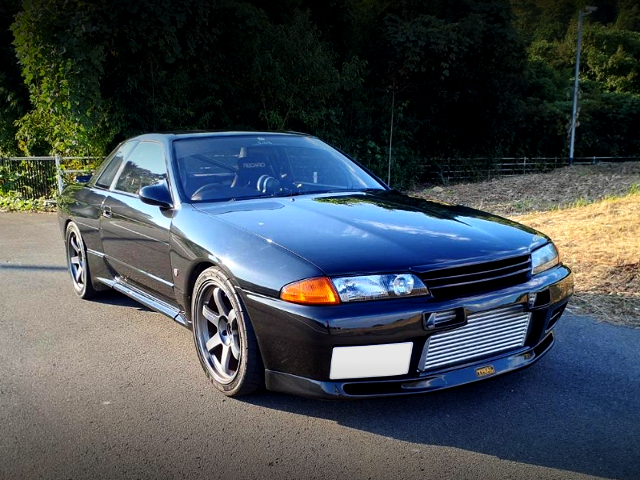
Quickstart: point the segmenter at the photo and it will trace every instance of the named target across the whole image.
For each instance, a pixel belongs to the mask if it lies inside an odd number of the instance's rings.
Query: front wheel
[[[67,225],[66,234],[66,252],[68,269],[72,280],[74,289],[77,295],[84,299],[88,299],[96,295],[96,291],[92,284],[87,257],[86,249],[79,229],[75,223],[71,222]]]
[[[192,298],[192,313],[194,341],[199,360],[205,372],[217,389],[227,396],[238,396],[251,393],[261,387],[264,381],[264,369],[257,342],[251,323],[239,297],[226,275],[218,268],[212,267],[205,270],[196,281]]]

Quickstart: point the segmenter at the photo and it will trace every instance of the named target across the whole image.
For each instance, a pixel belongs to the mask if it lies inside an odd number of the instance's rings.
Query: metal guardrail
[[[534,173],[541,173],[569,165],[569,160],[564,157],[503,157],[499,158],[481,157],[465,158],[461,157],[445,158],[432,157],[426,160],[421,169],[421,180],[426,182],[441,183],[488,180],[492,178]],[[588,165],[600,163],[615,163],[629,161],[640,161],[640,157],[575,157],[573,165]]]
[[[63,167],[66,161],[78,160],[86,162],[93,160],[101,160],[105,157],[90,156],[84,157],[56,155],[52,156],[33,156],[0,158],[0,168],[4,167],[9,177],[9,181],[12,185],[12,189],[18,191],[25,198],[52,197],[55,191],[61,194],[66,182],[75,180],[72,176],[79,174],[89,174],[93,172],[92,168],[80,169],[68,169]]]
[[[0,181],[2,190],[17,191],[25,198],[32,198],[47,197],[51,195],[52,187],[55,183],[57,175],[57,170],[54,161],[54,157],[20,157],[19,159],[15,158],[0,158]]]

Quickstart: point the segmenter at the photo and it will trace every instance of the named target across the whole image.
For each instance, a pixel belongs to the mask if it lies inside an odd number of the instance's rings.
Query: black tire
[[[211,267],[202,272],[196,282],[193,290],[191,310],[193,325],[193,336],[197,354],[203,369],[215,387],[223,394],[231,397],[249,394],[261,388],[264,383],[264,368],[257,341],[252,325],[242,301],[229,279],[219,268]]]
[[[65,240],[67,264],[75,292],[80,298],[87,299],[94,297],[97,293],[93,285],[87,257],[86,247],[79,229],[75,223],[69,222],[66,229]]]

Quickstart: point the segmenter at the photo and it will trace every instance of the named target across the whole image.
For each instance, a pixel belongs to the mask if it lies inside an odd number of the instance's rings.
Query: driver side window
[[[164,149],[162,145],[154,142],[141,142],[135,148],[128,159],[116,184],[115,190],[136,195],[142,187],[154,184],[159,183],[166,178],[166,166]]]

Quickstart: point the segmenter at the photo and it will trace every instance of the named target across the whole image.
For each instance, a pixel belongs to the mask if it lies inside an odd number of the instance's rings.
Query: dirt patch
[[[538,211],[545,211],[577,205],[584,205],[608,198],[621,196],[640,189],[640,162],[627,162],[595,165],[566,167],[546,173],[497,178],[486,182],[435,187],[426,185],[409,192],[410,195],[470,206],[505,216],[515,215]]]
[[[570,307],[574,311],[593,315],[602,320],[640,328],[640,162],[629,163],[566,167],[549,173],[501,178],[482,183],[423,188],[409,193],[414,196],[467,205],[507,217],[537,229],[550,236],[559,248],[562,260],[574,270],[576,293]]]

